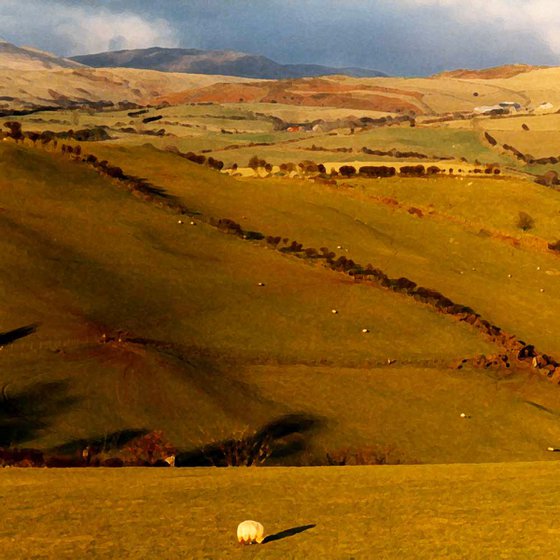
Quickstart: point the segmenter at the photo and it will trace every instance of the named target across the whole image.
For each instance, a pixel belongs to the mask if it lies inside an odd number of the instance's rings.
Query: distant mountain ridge
[[[263,56],[233,51],[208,51],[193,49],[152,47],[147,49],[125,50],[71,57],[73,61],[96,68],[111,67],[120,67],[155,70],[167,72],[177,72],[203,74],[225,75],[261,79],[286,79],[341,74],[356,77],[372,77],[387,76],[384,73],[374,70],[353,67],[337,68],[313,64],[281,64]]]
[[[19,47],[8,42],[0,38],[0,69],[21,70],[40,70],[70,68],[79,68],[83,66],[77,62],[59,57],[53,54],[41,51],[31,47]]]

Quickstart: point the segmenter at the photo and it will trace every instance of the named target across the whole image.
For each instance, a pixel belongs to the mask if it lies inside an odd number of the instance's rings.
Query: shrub
[[[535,223],[533,218],[530,215],[523,211],[520,211],[517,219],[516,226],[523,231],[527,231],[533,228]]]
[[[345,165],[340,167],[339,172],[341,176],[348,177],[355,176],[356,174],[356,169],[354,166],[346,165]]]
[[[12,121],[4,123],[4,127],[8,128],[10,132],[8,133],[8,137],[12,138],[17,142],[24,140],[24,136],[22,130],[22,126],[20,122],[15,121]]]
[[[394,167],[384,166],[364,166],[360,167],[360,174],[366,177],[391,177],[396,174],[396,170]]]
[[[485,132],[484,135],[486,139],[492,147],[497,145],[497,143],[496,139],[487,132]]]
[[[546,186],[551,186],[560,184],[558,173],[554,170],[549,170],[543,175],[538,178],[537,182]]]
[[[142,466],[140,465],[154,465],[156,462],[165,460],[166,457],[176,454],[177,450],[164,436],[163,431],[152,431],[152,432],[134,439],[130,442],[124,453],[124,462],[127,464]]]
[[[550,243],[548,245],[549,250],[556,251],[560,252],[560,240],[558,240],[558,241]]]
[[[402,166],[400,170],[400,174],[403,176],[423,176],[425,173],[425,169],[423,165],[415,165],[413,166]]]

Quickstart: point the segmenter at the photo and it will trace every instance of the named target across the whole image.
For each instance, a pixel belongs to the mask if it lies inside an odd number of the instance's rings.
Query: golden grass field
[[[248,558],[304,560],[310,558],[341,560],[373,558],[396,560],[403,558],[445,560],[501,558],[543,560],[560,554],[556,525],[560,504],[556,463],[521,463],[513,464],[441,465],[327,468],[191,469],[10,470],[2,472],[3,513],[0,522],[0,540],[5,560],[15,560],[28,557],[52,560],[76,558],[181,558],[214,560]],[[270,540],[260,545],[244,546],[237,544],[235,529],[244,518],[261,521]]]

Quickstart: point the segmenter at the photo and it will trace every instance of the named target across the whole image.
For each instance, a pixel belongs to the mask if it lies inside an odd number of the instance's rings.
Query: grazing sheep
[[[338,311],[336,309],[332,309],[331,312],[333,314],[338,314]]]
[[[262,524],[258,522],[250,520],[242,521],[238,526],[237,531],[237,536],[239,543],[244,544],[252,544],[255,542],[259,544],[263,543],[264,537],[264,528]]]
[[[263,287],[266,285],[262,282],[259,282],[258,285],[259,287]]]
[[[540,293],[544,293],[545,290],[542,288],[540,289]]]
[[[183,221],[182,220],[178,220],[177,224],[178,223],[179,224],[183,224]]]
[[[196,225],[196,222],[195,221],[191,221],[190,224],[191,225]]]
[[[362,333],[368,333],[370,332],[369,329],[365,328],[363,330],[362,328]]]
[[[550,445],[547,449],[547,451],[552,452],[559,452],[560,450],[560,449],[554,447],[550,447]]]

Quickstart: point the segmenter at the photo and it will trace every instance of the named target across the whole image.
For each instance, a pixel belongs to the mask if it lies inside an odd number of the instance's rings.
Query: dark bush
[[[396,175],[396,170],[394,167],[384,166],[362,166],[359,171],[361,176],[370,177],[391,177]]]
[[[534,219],[530,215],[523,211],[520,211],[516,222],[516,226],[523,231],[527,231],[533,228],[535,223]]]
[[[485,132],[484,135],[486,139],[492,147],[497,145],[497,143],[496,139],[487,132]]]
[[[142,122],[146,124],[157,121],[162,119],[164,117],[161,115],[157,115],[152,117],[147,117],[142,120]]]
[[[22,130],[22,126],[20,122],[15,121],[12,121],[4,123],[4,127],[8,128],[10,132],[8,133],[8,137],[12,138],[17,142],[24,140],[24,136]]]
[[[537,182],[546,186],[551,186],[560,184],[558,173],[554,170],[550,170],[546,172],[542,176],[538,177]]]
[[[356,168],[352,166],[348,165],[344,165],[340,167],[339,172],[341,176],[348,177],[355,176],[356,174]]]
[[[425,167],[422,165],[414,165],[412,166],[402,166],[400,169],[400,175],[405,176],[413,176],[417,177],[425,175]]]

